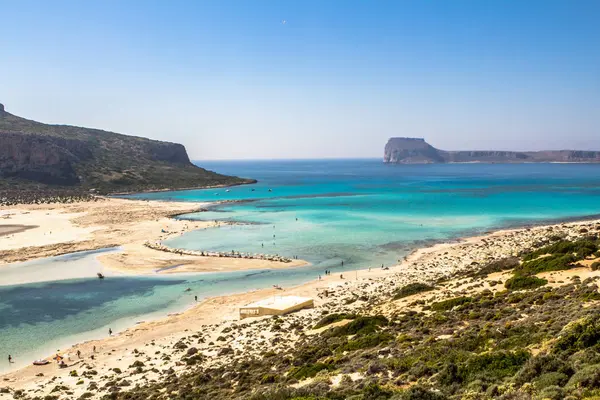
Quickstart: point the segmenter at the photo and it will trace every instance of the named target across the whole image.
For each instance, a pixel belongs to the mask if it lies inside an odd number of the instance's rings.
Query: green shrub
[[[390,342],[394,337],[393,335],[385,332],[380,332],[378,333],[373,333],[365,335],[356,336],[354,339],[350,340],[339,348],[342,351],[350,351],[363,349],[375,347],[380,344],[384,344]]]
[[[389,390],[381,387],[379,384],[371,382],[365,385],[362,391],[361,395],[362,395],[361,399],[366,400],[382,400],[387,399],[391,397],[393,393]]]
[[[434,287],[423,283],[413,283],[405,286],[397,290],[394,295],[394,300],[400,299],[420,293],[426,292],[434,290]]]
[[[367,335],[377,331],[378,327],[388,325],[389,322],[386,317],[379,315],[374,316],[361,316],[356,318],[351,322],[343,326],[337,327],[327,334],[334,336],[355,335]]]
[[[261,380],[261,384],[268,384],[273,383],[277,381],[277,375],[273,374],[266,374],[262,376]]]
[[[527,261],[535,259],[543,255],[549,254],[554,255],[576,254],[579,260],[580,259],[584,258],[598,251],[598,244],[594,241],[586,239],[575,241],[576,242],[563,240],[541,248],[524,256],[522,260]]]
[[[429,390],[420,386],[412,386],[400,395],[400,400],[444,400],[447,398],[443,394]]]
[[[524,384],[524,383],[533,381],[544,375],[552,373],[559,373],[564,375],[570,377],[574,372],[570,365],[556,355],[554,354],[542,354],[531,358],[527,361],[515,376],[514,380],[519,386]]]
[[[312,346],[305,346],[300,348],[296,354],[296,358],[294,360],[294,365],[299,366],[306,364],[314,363],[320,359],[331,355],[332,354],[331,350],[327,347],[316,345]]]
[[[534,275],[541,272],[566,270],[572,268],[574,263],[578,260],[573,254],[557,254],[528,261],[527,261],[520,265],[514,270],[516,275]]]
[[[567,352],[569,354],[597,345],[600,340],[600,316],[596,315],[595,316],[586,318],[584,320],[570,325],[564,329],[554,347],[555,351]]]
[[[520,275],[512,277],[505,282],[505,288],[509,290],[517,290],[532,289],[540,287],[545,285],[549,282],[545,279],[538,278],[534,276],[518,276]]]
[[[592,271],[596,271],[600,269],[600,262],[598,261],[597,261],[593,263],[592,262],[591,267]]]
[[[567,383],[567,387],[573,388],[577,388],[594,389],[600,388],[600,364],[586,366],[581,369],[575,373]]]
[[[136,360],[133,364],[129,366],[129,368],[133,368],[142,367],[144,366],[144,363],[142,361]]]
[[[312,364],[308,364],[297,367],[293,367],[287,376],[295,379],[300,380],[307,378],[311,378],[317,375],[317,373],[323,370],[333,370],[334,366],[330,364],[320,363],[316,363]]]
[[[519,264],[519,257],[506,257],[492,262],[481,268],[474,276],[486,276],[492,273],[500,272],[516,268]]]
[[[327,315],[318,322],[312,329],[316,329],[332,324],[332,323],[347,319],[352,319],[356,318],[356,314],[331,314]]]
[[[458,297],[451,299],[431,304],[431,309],[435,311],[448,311],[458,306],[472,302],[472,298],[468,297]]]
[[[557,385],[552,385],[554,386],[549,386],[545,388],[539,393],[538,398],[540,399],[547,400],[545,399],[554,400],[561,400],[565,399],[565,391],[561,387]]]
[[[506,351],[496,351],[472,356],[467,359],[466,363],[459,365],[458,374],[464,382],[469,382],[475,379],[482,378],[498,380],[506,377],[513,376],[523,365],[530,357],[530,353],[524,350],[520,349],[514,352]]]
[[[557,386],[563,387],[568,381],[570,377],[565,374],[560,372],[551,372],[540,375],[537,379],[536,378],[533,382],[535,388],[540,391],[548,387]]]

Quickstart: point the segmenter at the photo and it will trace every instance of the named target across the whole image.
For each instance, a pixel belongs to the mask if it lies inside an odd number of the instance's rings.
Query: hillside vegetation
[[[559,269],[564,270],[580,266],[573,262],[600,257],[597,236],[592,236],[576,241],[560,240],[518,257],[495,261],[480,267],[481,273],[458,276],[452,280],[437,283],[447,288],[468,286],[468,295],[455,296],[466,289],[443,292],[448,298],[439,300],[440,291],[429,285],[411,284],[396,290],[383,304],[395,301],[409,301],[386,316],[379,313],[382,307],[373,307],[374,313],[352,314],[326,314],[313,328],[332,326],[316,335],[300,335],[299,342],[282,352],[265,352],[259,357],[240,357],[223,366],[199,366],[202,360],[183,356],[181,362],[189,364],[189,371],[180,376],[164,370],[163,380],[123,392],[119,390],[120,377],[114,377],[114,392],[105,399],[235,399],[268,400],[355,400],[532,399],[597,399],[600,394],[600,314],[596,305],[600,299],[596,277],[583,280],[574,274],[566,281],[550,287],[548,280],[536,277],[535,271],[557,271],[557,263],[551,261],[532,270],[527,265],[541,256],[552,261],[554,255],[573,255]],[[291,323],[284,317],[272,317],[271,329],[278,332],[288,330],[302,331],[302,327]],[[483,287],[484,280],[489,282],[487,273],[506,278],[506,290],[499,284],[491,290]],[[430,299],[422,299],[425,294],[433,294]],[[338,321],[349,321],[342,326]]]

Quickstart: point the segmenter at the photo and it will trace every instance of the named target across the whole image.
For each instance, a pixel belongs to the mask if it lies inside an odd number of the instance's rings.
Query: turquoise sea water
[[[0,269],[0,357],[11,353],[21,365],[58,348],[82,339],[105,336],[109,326],[115,330],[186,307],[192,303],[194,294],[203,297],[238,292],[274,285],[294,285],[313,279],[326,268],[339,271],[394,263],[413,249],[427,243],[483,232],[490,229],[600,214],[600,165],[548,164],[495,165],[489,164],[396,166],[384,165],[379,160],[263,161],[201,163],[205,167],[223,173],[259,179],[256,185],[204,190],[153,193],[131,196],[136,198],[198,202],[231,201],[215,205],[206,212],[187,215],[181,218],[237,221],[245,224],[191,232],[168,242],[171,246],[202,250],[238,251],[298,256],[314,264],[301,269],[141,277],[113,277],[100,281],[92,277],[21,285],[1,285],[20,268],[31,273],[37,269],[50,269],[59,277],[64,271],[96,265],[93,253],[26,263],[9,269]],[[0,371],[9,368],[0,361]]]

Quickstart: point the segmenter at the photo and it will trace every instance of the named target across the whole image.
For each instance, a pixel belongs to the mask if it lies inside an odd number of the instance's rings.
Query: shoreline
[[[291,314],[290,318],[305,317],[314,319],[320,315],[321,310],[335,311],[340,308],[360,309],[368,304],[375,306],[401,285],[412,282],[423,282],[434,283],[444,279],[450,279],[458,273],[472,270],[474,263],[480,264],[502,257],[509,256],[532,247],[541,238],[559,234],[571,238],[582,237],[583,231],[600,232],[600,220],[585,220],[576,222],[499,230],[476,236],[466,237],[449,242],[444,242],[416,249],[407,256],[403,262],[386,270],[381,269],[345,271],[346,277],[330,276],[280,290],[268,288],[223,296],[209,297],[181,312],[170,314],[165,317],[137,324],[112,337],[75,344],[64,353],[73,355],[78,349],[88,358],[94,345],[101,350],[94,359],[94,368],[111,368],[133,362],[137,356],[131,352],[133,348],[152,345],[165,351],[182,340],[185,335],[198,330],[218,334],[221,327],[239,323],[237,308],[250,302],[269,296],[287,294],[313,297],[315,301],[315,308]],[[52,364],[48,367],[35,367],[30,365],[1,375],[0,385],[23,388],[38,384],[48,378],[36,376],[38,372],[50,373],[68,380],[65,371],[59,370]],[[211,362],[220,363],[217,353],[222,346],[215,340],[210,342],[203,351],[214,356]],[[365,301],[343,302],[344,298],[360,295],[367,292],[373,298]],[[259,325],[269,317],[244,319],[244,324],[251,328]],[[184,371],[184,366],[173,364],[176,371]],[[331,293],[323,298],[323,290]]]
[[[245,179],[248,181],[244,182],[227,184],[217,185],[198,187],[191,187],[176,189],[171,188],[150,190],[141,191],[125,192],[117,192],[106,195],[106,197],[125,196],[135,194],[152,193],[173,192],[184,191],[199,190],[220,188],[233,187],[245,185],[250,185],[258,183],[258,180],[249,178],[239,178],[241,179]],[[136,198],[132,200],[137,200]]]

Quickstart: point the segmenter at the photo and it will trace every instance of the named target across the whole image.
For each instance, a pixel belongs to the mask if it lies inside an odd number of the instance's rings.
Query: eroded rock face
[[[391,138],[385,146],[384,157],[384,162],[393,163],[439,163],[445,161],[439,151],[430,145],[422,138],[413,138],[400,137],[396,138]]]
[[[77,159],[76,155],[70,152],[64,143],[54,143],[46,138],[30,135],[20,135],[12,133],[0,132],[0,178],[19,178],[46,184],[69,185],[74,185],[80,182],[73,165],[73,161]]]
[[[581,151],[573,150],[526,152],[500,151],[446,151],[437,149],[430,145],[423,138],[414,138],[399,137],[389,139],[384,150],[384,163],[409,164],[434,163],[452,163],[475,162],[500,163],[545,162],[600,162],[600,151]]]

